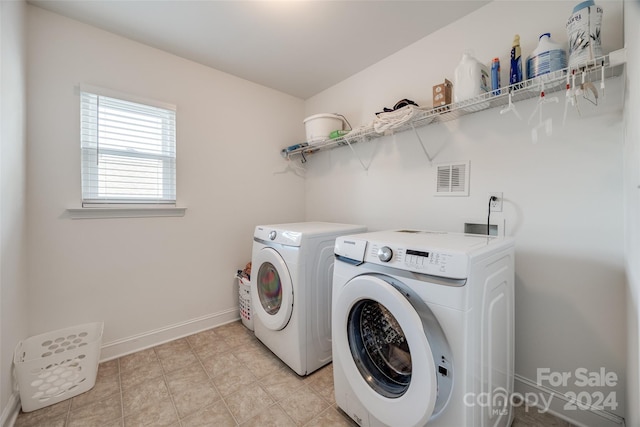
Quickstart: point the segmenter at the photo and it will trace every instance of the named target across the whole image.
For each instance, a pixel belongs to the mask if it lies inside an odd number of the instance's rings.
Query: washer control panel
[[[374,242],[368,242],[367,249],[364,261],[387,265],[392,267],[414,272],[452,278],[466,278],[467,272],[468,257],[464,254],[459,254],[442,251],[431,251],[393,246],[386,244],[381,244]]]

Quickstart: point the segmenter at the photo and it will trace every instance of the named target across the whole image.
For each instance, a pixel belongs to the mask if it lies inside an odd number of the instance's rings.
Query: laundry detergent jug
[[[454,85],[453,90],[454,98],[454,102],[460,102],[488,92],[490,91],[490,74],[487,66],[481,63],[472,56],[469,52],[465,52],[462,57],[461,61],[455,70],[454,77]]]
[[[567,67],[566,53],[560,44],[554,42],[551,38],[550,33],[544,33],[539,38],[539,44],[527,60],[527,79],[529,79],[560,70]]]
[[[575,6],[572,14],[567,22],[566,27],[569,43],[569,67],[578,67],[603,56],[601,38],[601,28],[603,9],[599,6],[595,4],[593,0],[587,0]]]

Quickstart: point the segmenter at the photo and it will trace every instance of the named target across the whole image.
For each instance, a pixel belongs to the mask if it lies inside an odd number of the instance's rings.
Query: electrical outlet
[[[490,197],[494,197],[497,199],[490,202],[490,208],[492,212],[502,212],[503,208],[503,193],[501,192],[489,192],[488,195]]]

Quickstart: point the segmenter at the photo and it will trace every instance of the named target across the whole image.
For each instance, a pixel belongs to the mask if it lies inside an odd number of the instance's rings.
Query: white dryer
[[[251,291],[255,336],[299,375],[306,375],[332,361],[331,332],[331,295],[334,260],[334,246],[336,236],[367,231],[364,226],[318,222],[297,223],[257,226],[255,230],[252,257]]]
[[[407,230],[368,233],[337,238],[335,249],[336,259],[333,286],[333,361],[335,396],[338,406],[361,426],[508,427],[513,419],[510,400],[513,389],[514,365],[514,244],[511,238]]]

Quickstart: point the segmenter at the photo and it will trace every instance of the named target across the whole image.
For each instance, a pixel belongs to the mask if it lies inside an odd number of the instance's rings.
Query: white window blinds
[[[82,162],[82,198],[83,206],[102,204],[176,204],[176,142],[175,107],[159,107],[101,95],[81,90],[81,140]]]

